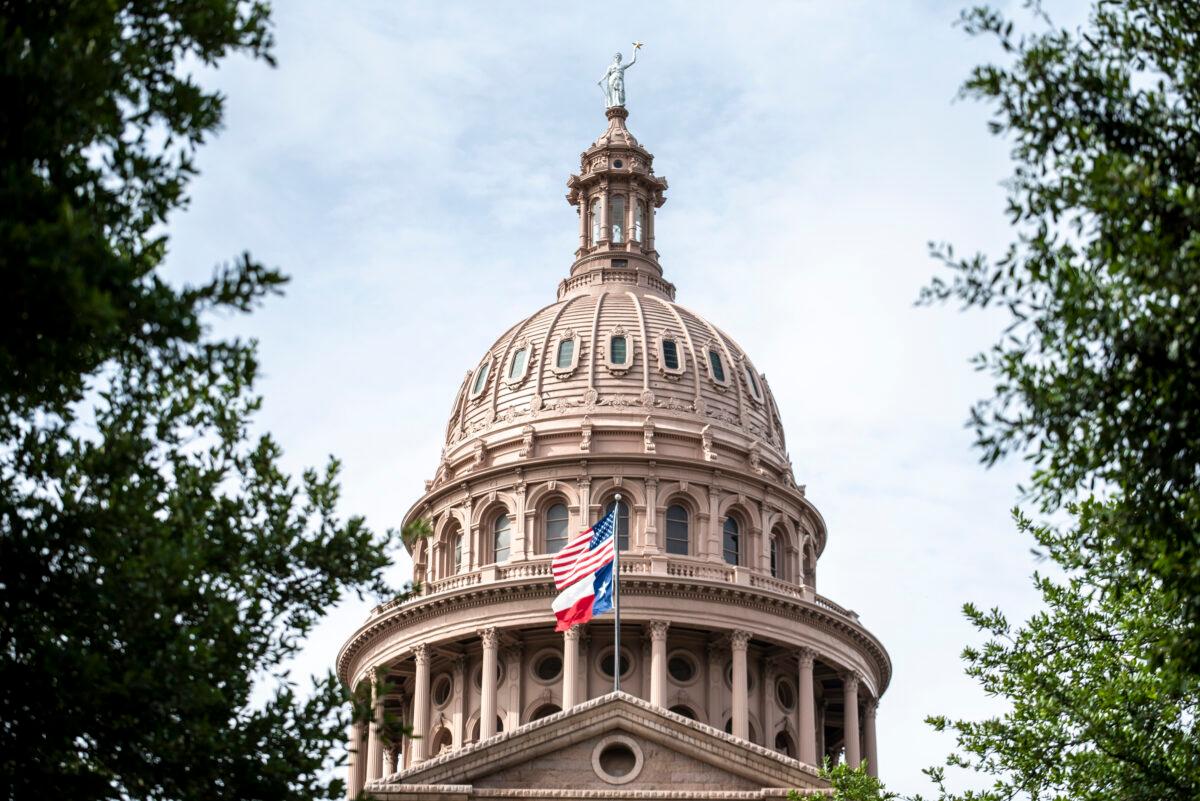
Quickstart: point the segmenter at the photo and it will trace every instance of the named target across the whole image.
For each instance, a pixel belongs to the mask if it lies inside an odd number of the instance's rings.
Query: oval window
[[[490,361],[482,364],[478,370],[472,386],[472,396],[478,396],[486,385],[488,375],[490,366]]]

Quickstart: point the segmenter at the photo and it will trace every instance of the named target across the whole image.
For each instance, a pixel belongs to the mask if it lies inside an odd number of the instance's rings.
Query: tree
[[[844,761],[832,766],[827,758],[819,771],[821,778],[829,782],[832,793],[828,796],[831,801],[890,801],[898,797],[895,793],[888,791],[878,779],[869,775],[865,764],[851,769]],[[788,801],[802,801],[804,797],[795,789],[788,792]]]
[[[247,311],[281,287],[285,277],[244,256],[200,287],[174,288],[156,273],[165,252],[166,216],[183,205],[195,150],[220,124],[222,98],[199,87],[186,65],[215,63],[232,50],[269,60],[270,34],[266,5],[232,0],[5,3],[0,14],[6,102],[0,108],[0,399],[0,780],[8,798],[303,799],[340,797],[345,785],[329,771],[344,740],[350,694],[328,673],[310,693],[298,691],[285,666],[317,619],[346,592],[389,592],[381,577],[394,534],[374,535],[359,517],[338,517],[338,461],[295,480],[280,469],[280,447],[268,436],[250,437],[257,363],[252,342],[214,340],[205,330],[205,315],[220,309]]]
[[[1011,62],[974,69],[963,93],[995,104],[992,130],[1011,139],[1016,167],[1009,183],[1008,211],[1017,239],[995,262],[981,255],[961,259],[947,246],[934,249],[952,273],[923,292],[924,302],[956,299],[968,308],[1000,306],[1012,316],[1004,338],[976,363],[996,378],[994,396],[976,405],[971,417],[985,464],[1016,453],[1034,465],[1027,496],[1042,521],[1015,510],[1019,530],[1033,536],[1052,571],[1034,577],[1045,608],[1016,626],[999,610],[964,609],[987,641],[964,652],[968,673],[1009,709],[983,722],[931,717],[935,729],[954,732],[958,749],[946,762],[992,777],[988,790],[947,793],[943,769],[929,771],[945,798],[1191,799],[1200,796],[1200,483],[1200,196],[1200,5],[1156,0],[1099,0],[1079,30],[1056,27],[1035,2],[1030,4],[1038,30],[1019,32],[1014,22],[987,6],[966,11],[962,19],[968,34],[995,37]]]
[[[1026,454],[1034,466],[1029,496],[1048,513],[1097,493],[1111,502],[1080,509],[1099,518],[1082,520],[1072,548],[1071,567],[1119,551],[1127,579],[1139,587],[1143,576],[1155,577],[1169,601],[1182,609],[1182,627],[1154,649],[1156,658],[1173,659],[1187,675],[1200,675],[1200,291],[1200,4],[1170,0],[1098,0],[1085,26],[1076,31],[1055,28],[1035,4],[1043,30],[1022,33],[998,11],[983,6],[963,14],[968,33],[994,37],[1013,62],[976,68],[964,87],[965,95],[991,102],[997,108],[991,130],[1012,140],[1015,171],[1008,184],[1008,214],[1018,238],[1000,259],[957,258],[950,247],[936,250],[952,271],[950,281],[936,280],[923,294],[925,301],[955,299],[967,307],[1002,306],[1013,320],[1003,339],[977,363],[996,378],[995,395],[974,407],[972,419],[984,460],[989,464],[1010,453]]]

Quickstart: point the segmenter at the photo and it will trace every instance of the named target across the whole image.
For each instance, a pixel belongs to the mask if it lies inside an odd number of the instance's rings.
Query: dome
[[[446,434],[446,450],[440,480],[451,480],[479,445],[493,454],[493,462],[519,446],[524,436],[551,437],[566,431],[582,432],[586,426],[624,426],[636,434],[626,445],[637,453],[672,451],[672,442],[695,440],[708,461],[736,464],[790,478],[782,426],[769,385],[737,343],[710,322],[660,294],[602,282],[585,293],[574,294],[540,310],[508,329],[467,373],[455,399]],[[591,450],[581,439],[578,451]]]
[[[655,243],[654,220],[668,183],[653,171],[653,158],[626,129],[623,105],[607,109],[608,128],[581,156],[579,173],[567,180],[567,199],[578,215],[579,246],[552,303],[513,324],[467,369],[451,406],[440,462],[404,520],[428,522],[429,535],[407,538],[416,588],[412,594],[380,604],[343,645],[336,664],[340,679],[373,698],[374,721],[394,715],[419,736],[396,741],[360,721],[351,732],[351,790],[395,790],[396,798],[425,799],[424,786],[464,785],[486,774],[487,787],[602,790],[613,798],[641,798],[652,792],[745,790],[744,779],[721,772],[753,754],[794,771],[770,789],[821,785],[813,766],[843,753],[850,764],[876,765],[874,709],[891,678],[891,658],[854,612],[817,593],[818,562],[828,538],[824,519],[792,475],[778,408],[765,377],[741,347],[717,326],[676,302],[676,287],[664,278]],[[554,732],[616,733],[637,748],[630,721],[607,717],[617,709],[659,732],[667,724],[684,739],[701,736],[714,772],[684,780],[672,775],[617,778],[597,768],[593,779],[575,771],[565,783],[525,744]],[[555,581],[555,557],[597,536],[620,555],[606,566],[619,589],[619,615],[556,622],[556,605],[567,592]],[[500,753],[520,768],[500,780],[481,767]]]

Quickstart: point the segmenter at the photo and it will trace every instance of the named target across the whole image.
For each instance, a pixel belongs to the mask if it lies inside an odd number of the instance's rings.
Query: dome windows
[[[560,502],[554,504],[547,509],[545,520],[545,553],[550,554],[556,554],[565,546],[568,538],[568,511],[565,504]]]
[[[580,338],[575,332],[568,330],[561,334],[553,343],[553,354],[552,369],[556,376],[561,379],[569,377],[577,368],[580,356]]]
[[[761,403],[763,398],[759,384],[754,370],[747,360],[743,364],[744,374],[752,395],[755,400]]]
[[[493,526],[493,562],[498,563],[509,560],[511,540],[511,527],[509,518],[506,513],[501,513],[496,519]]]
[[[490,370],[491,359],[487,359],[477,369],[472,383],[470,397],[473,399],[479,397],[487,386],[488,375]]]
[[[681,356],[679,339],[672,333],[668,333],[659,339],[657,353],[660,372],[671,378],[676,378],[682,375],[684,371],[684,364]]]
[[[611,231],[611,241],[615,244],[624,244],[626,231],[625,216],[626,208],[624,195],[613,195],[610,200],[609,218]]]
[[[740,564],[740,548],[741,542],[740,527],[735,517],[730,516],[726,520],[723,527],[723,556],[726,563],[736,566]]]
[[[724,361],[722,355],[715,345],[711,345],[707,350],[709,372],[711,380],[724,387],[727,383]]]
[[[605,349],[606,365],[610,371],[617,375],[622,375],[632,366],[634,349],[632,337],[626,333],[623,328],[617,327],[608,337],[607,345]]]
[[[531,352],[534,346],[527,340],[523,338],[511,345],[514,349],[509,359],[508,367],[505,378],[505,383],[510,386],[515,386],[521,384],[527,376],[532,359]]]
[[[689,554],[689,518],[688,509],[676,503],[668,508],[666,514],[666,553],[685,556]]]

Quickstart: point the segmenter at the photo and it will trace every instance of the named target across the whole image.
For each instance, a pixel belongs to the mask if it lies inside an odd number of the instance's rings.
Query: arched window
[[[610,200],[610,226],[612,234],[611,241],[615,244],[619,244],[624,242],[625,232],[625,198],[621,195],[613,195]]]
[[[498,515],[494,524],[493,548],[494,562],[499,563],[508,560],[510,552],[510,522],[507,513]]]
[[[617,528],[618,540],[618,546],[621,551],[627,551],[629,542],[629,507],[623,499],[617,514],[615,523]],[[605,508],[605,515],[612,511],[616,503],[615,499],[608,502]]]
[[[794,757],[796,752],[790,736],[787,732],[782,730],[775,736],[775,750],[789,757]]]
[[[532,713],[529,719],[531,721],[539,720],[562,711],[558,705],[553,703],[548,703],[540,706]]]
[[[430,756],[435,756],[448,749],[452,746],[453,739],[452,734],[449,730],[443,727],[434,738],[431,747],[431,752]]]
[[[666,513],[666,550],[668,554],[689,555],[689,517],[687,509],[681,505],[676,504],[669,507]]]
[[[645,203],[638,201],[635,205],[635,212],[633,228],[633,241],[640,242],[644,241],[645,211]]]
[[[770,538],[770,573],[772,577],[780,578],[780,564],[779,541],[778,535],[772,534]]]
[[[732,565],[736,565],[740,564],[740,530],[738,522],[734,517],[731,516],[726,519],[723,530],[723,553],[725,562]]]
[[[514,381],[524,377],[528,354],[528,348],[522,347],[513,354],[510,364],[508,377],[509,381]]]
[[[549,554],[558,553],[566,544],[568,537],[568,509],[563,503],[556,503],[547,509],[545,521],[545,552]]]
[[[752,391],[753,397],[757,400],[761,400],[762,397],[758,382],[754,372],[754,371],[748,363],[744,365],[744,371]]]
[[[463,562],[464,556],[464,534],[459,530],[454,539],[454,572],[458,573],[462,572],[464,566]]]
[[[601,230],[601,204],[599,198],[594,198],[591,203],[590,216],[590,224],[591,237],[590,242],[593,246],[598,244],[600,240]]]

